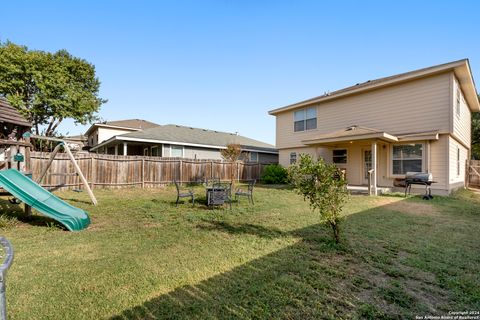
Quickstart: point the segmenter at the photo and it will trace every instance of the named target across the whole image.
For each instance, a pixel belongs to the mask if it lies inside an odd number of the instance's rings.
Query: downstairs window
[[[423,164],[423,144],[402,144],[400,145],[394,145],[392,151],[392,169],[393,174],[399,175],[404,174],[407,172],[422,172]]]

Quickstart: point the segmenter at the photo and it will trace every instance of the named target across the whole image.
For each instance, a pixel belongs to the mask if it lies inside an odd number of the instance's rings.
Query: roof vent
[[[357,129],[358,126],[357,125],[353,125],[353,126],[348,127],[347,126],[346,131],[352,131],[356,129]]]

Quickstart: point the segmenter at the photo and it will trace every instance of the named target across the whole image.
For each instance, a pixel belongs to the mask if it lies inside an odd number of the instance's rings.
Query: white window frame
[[[299,132],[303,132],[307,131],[316,130],[318,127],[318,120],[317,107],[307,107],[309,108],[304,108],[293,112],[293,131],[294,133]],[[302,130],[295,130],[295,123],[301,121],[303,121],[304,125],[304,129]],[[313,119],[315,119],[315,128],[307,129],[307,121]],[[314,110],[315,112],[315,117],[311,118],[307,118],[307,114],[308,110]],[[303,113],[303,119],[301,120],[296,120],[295,115],[302,113]]]
[[[394,159],[393,154],[394,146],[417,144],[423,145],[422,146],[422,159],[421,157],[422,163],[422,172],[425,172],[426,163],[426,143],[422,141],[423,142],[418,142],[406,143],[400,143],[392,144],[390,148],[390,157],[389,161],[390,165],[389,164],[390,169],[390,173],[391,177],[405,177],[405,174],[395,174],[393,171],[393,161],[398,159]]]
[[[332,163],[336,165],[344,166],[348,164],[349,153],[347,148],[336,148],[332,149]],[[335,150],[345,150],[346,156],[346,162],[344,163],[337,163],[334,161],[335,157],[333,154]],[[339,158],[338,155],[337,158]]]
[[[461,90],[458,86],[458,82],[457,85],[456,99],[455,106],[455,113],[458,119],[459,118],[461,117],[461,107],[462,95]]]
[[[258,162],[259,158],[259,156],[258,152],[250,152],[249,155],[249,161],[252,162]],[[252,155],[255,154],[256,156],[254,160],[252,156]]]
[[[181,149],[181,154],[180,158],[183,158],[184,156],[184,146],[180,145],[176,145],[172,144],[171,146],[170,144],[170,156],[172,157],[176,157],[178,156],[173,156],[173,151],[174,149],[179,150]]]
[[[143,156],[149,156],[149,148],[147,147],[146,146],[143,150]]]

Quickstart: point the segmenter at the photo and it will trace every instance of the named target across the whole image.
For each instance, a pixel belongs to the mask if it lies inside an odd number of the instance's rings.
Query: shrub
[[[280,165],[276,164],[271,164],[266,166],[263,172],[261,177],[261,181],[266,184],[283,184],[287,183],[288,174],[287,170]]]
[[[344,176],[334,164],[328,164],[321,158],[317,161],[313,160],[311,156],[307,154],[302,154],[299,161],[295,164],[291,165],[288,170],[289,178],[297,192],[303,196],[305,200],[309,200],[312,211],[318,211],[322,221],[327,223],[332,229],[336,243],[340,242],[340,229],[339,225],[342,217],[341,212],[348,195],[346,188],[347,183]]]

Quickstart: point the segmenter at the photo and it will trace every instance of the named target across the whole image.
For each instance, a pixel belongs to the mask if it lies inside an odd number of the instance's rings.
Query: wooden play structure
[[[30,133],[31,125],[25,118],[2,97],[0,97],[0,170],[16,169],[25,175],[31,177],[31,161],[30,156],[33,146],[31,143],[31,139],[51,141],[57,144],[51,155],[47,165],[43,168],[42,173],[36,180],[39,185],[46,175],[51,164],[57,154],[62,148],[69,158],[73,165],[75,173],[55,173],[65,175],[78,175],[93,204],[96,205],[97,201],[88,183],[76,161],[74,156],[69,147],[68,142],[62,139],[34,135]],[[0,195],[11,195],[5,190],[0,188]],[[30,215],[31,208],[25,204],[25,212]],[[11,203],[16,199],[11,198]]]
[[[27,140],[31,138],[50,141],[56,142],[57,144],[51,154],[46,166],[42,169],[42,173],[36,182],[39,184],[43,181],[52,163],[59,151],[63,148],[68,157],[72,163],[75,171],[74,173],[56,173],[56,175],[77,175],[80,179],[91,200],[94,205],[97,205],[97,201],[93,193],[87,180],[81,170],[74,156],[69,147],[68,142],[62,139],[56,138],[33,135],[29,133],[25,133],[24,136]]]
[[[29,174],[31,169],[30,152],[32,147],[29,138],[23,138],[23,134],[31,129],[31,125],[16,109],[9,105],[5,98],[0,97],[0,170],[5,170],[13,168],[23,172],[27,175]],[[3,189],[0,188],[0,195],[11,195]],[[30,215],[31,208],[27,205],[25,205],[25,212]],[[14,202],[13,197],[9,201]]]

